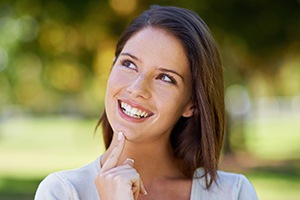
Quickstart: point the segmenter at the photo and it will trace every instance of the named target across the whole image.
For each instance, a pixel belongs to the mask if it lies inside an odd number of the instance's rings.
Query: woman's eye
[[[162,81],[170,83],[175,84],[177,83],[175,79],[171,76],[166,74],[160,74],[158,77],[158,79],[162,80]]]
[[[125,61],[121,61],[122,66],[124,66],[131,69],[136,69],[136,67],[134,63],[133,63],[129,60],[123,60]]]

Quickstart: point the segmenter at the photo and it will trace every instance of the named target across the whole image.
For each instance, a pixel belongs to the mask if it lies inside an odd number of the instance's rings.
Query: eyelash
[[[160,73],[156,79],[159,79],[167,83],[171,83],[172,84],[177,85],[177,83],[176,79],[172,76],[168,74],[162,73],[161,74]],[[137,70],[136,67],[135,63],[128,59],[125,59],[120,61],[121,65],[129,69],[132,69],[136,71]],[[164,80],[165,76],[166,77],[169,79],[171,80]],[[129,66],[132,65],[134,66],[134,68]]]
[[[136,70],[136,67],[135,63],[134,63],[131,61],[127,59],[123,60],[120,61],[120,62],[122,65],[123,66],[130,69]],[[135,67],[130,67],[130,65],[133,65]]]
[[[163,73],[161,74],[159,74],[157,78],[158,79],[162,80],[162,81],[176,85],[177,85],[177,81],[176,81],[174,77],[173,79],[173,76]],[[170,79],[170,81],[168,80],[163,80],[166,76],[169,80]]]

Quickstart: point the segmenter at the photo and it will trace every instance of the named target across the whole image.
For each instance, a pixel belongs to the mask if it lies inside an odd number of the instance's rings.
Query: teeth
[[[140,110],[138,110],[136,114],[137,115],[141,116],[142,111]]]
[[[125,102],[121,102],[121,107],[124,113],[129,116],[136,118],[144,118],[148,116],[149,114],[145,111],[143,111],[137,108],[133,107],[132,107],[126,103]]]
[[[133,108],[132,107],[131,112],[133,115],[137,115],[138,109],[137,108]]]

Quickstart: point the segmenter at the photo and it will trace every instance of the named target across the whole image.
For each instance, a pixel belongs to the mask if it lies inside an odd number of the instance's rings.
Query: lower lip
[[[148,117],[142,118],[134,118],[125,114],[122,109],[119,103],[118,107],[118,111],[121,117],[127,121],[139,123],[144,121],[147,120]]]

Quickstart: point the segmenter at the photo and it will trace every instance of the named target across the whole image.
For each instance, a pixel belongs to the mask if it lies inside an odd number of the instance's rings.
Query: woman
[[[218,164],[224,133],[224,115],[223,72],[217,47],[206,24],[193,12],[182,8],[172,7],[153,6],[133,21],[121,36],[116,47],[115,58],[108,82],[105,100],[105,110],[98,125],[102,125],[105,143],[107,151],[94,162],[79,169],[54,173],[48,176],[40,185],[36,194],[36,199],[99,199],[104,200],[111,199],[115,200],[150,199],[180,199],[231,200],[235,199],[246,200],[253,200],[257,199],[255,191],[247,179],[241,175],[218,171]]]

